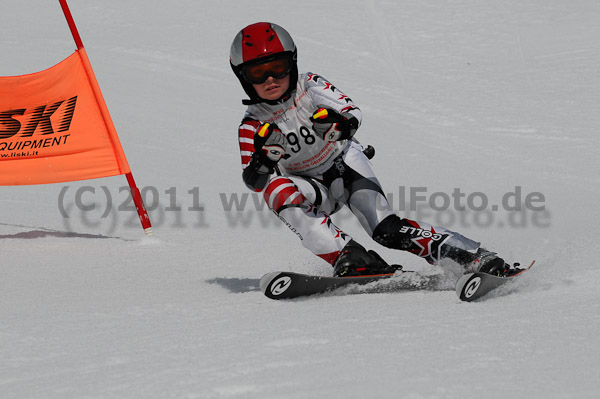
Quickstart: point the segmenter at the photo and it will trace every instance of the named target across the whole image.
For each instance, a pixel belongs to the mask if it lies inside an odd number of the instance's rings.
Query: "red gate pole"
[[[116,132],[106,104],[96,80],[80,36],[69,8],[67,4],[66,0],[59,0],[62,9],[70,29],[78,50],[84,50],[79,52],[85,68],[105,123],[108,129]],[[153,234],[150,220],[139,190],[134,181],[131,171],[125,173],[132,197],[141,223],[146,235],[151,235]],[[113,140],[112,135],[109,139]],[[118,156],[116,161],[119,162]]]
[[[84,47],[81,39],[69,8],[65,0],[59,0],[62,9],[70,29],[78,50]]]

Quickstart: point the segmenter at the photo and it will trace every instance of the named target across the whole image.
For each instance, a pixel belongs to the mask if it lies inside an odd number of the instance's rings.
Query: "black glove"
[[[264,164],[272,168],[278,163],[280,159],[284,157],[286,153],[286,145],[287,141],[286,137],[277,126],[276,124],[265,123],[260,126],[254,136],[254,148],[258,158]]]
[[[311,120],[313,123],[313,129],[324,141],[334,141],[350,139],[354,134],[358,128],[358,121],[351,113],[341,113],[329,108],[321,107],[311,116]]]
[[[255,151],[251,157],[251,161],[246,167],[243,172],[243,178],[246,184],[253,189],[263,189],[268,179],[268,175],[273,173],[275,167],[281,158],[290,157],[286,153],[286,147],[287,141],[286,137],[275,124],[265,123],[258,128],[254,136],[254,147]]]

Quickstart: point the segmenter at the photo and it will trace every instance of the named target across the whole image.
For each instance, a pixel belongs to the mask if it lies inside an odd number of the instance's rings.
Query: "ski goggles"
[[[290,73],[291,67],[291,63],[288,56],[279,57],[266,62],[255,64],[251,64],[243,67],[243,76],[246,81],[252,84],[260,84],[265,83],[269,76],[275,79],[282,79]]]

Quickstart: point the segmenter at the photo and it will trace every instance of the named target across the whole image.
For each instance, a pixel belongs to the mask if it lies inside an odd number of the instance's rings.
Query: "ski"
[[[464,275],[457,281],[455,290],[457,295],[462,301],[471,302],[483,297],[497,288],[509,282],[514,280],[532,267],[535,262],[535,259],[529,266],[518,273],[507,277],[502,277],[480,272],[469,273]]]
[[[378,292],[439,289],[436,276],[422,276],[416,273],[408,271],[402,271],[395,274],[385,274],[351,277],[333,277],[310,275],[291,272],[279,272],[266,273],[260,280],[260,288],[264,295],[275,300],[304,297],[332,292],[338,292],[342,294],[369,292],[370,293]]]

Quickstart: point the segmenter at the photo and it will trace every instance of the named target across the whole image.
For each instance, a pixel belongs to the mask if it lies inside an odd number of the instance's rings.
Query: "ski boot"
[[[489,251],[483,248],[479,248],[477,252],[476,257],[473,263],[475,271],[489,274],[501,277],[508,277],[517,274],[524,269],[519,268],[520,264],[518,263],[513,264],[512,266],[508,264],[494,252]]]
[[[392,274],[401,269],[401,265],[389,265],[375,252],[371,250],[367,251],[364,247],[353,240],[350,240],[343,249],[333,265],[334,271],[334,276],[339,277],[350,277],[383,274]]]

